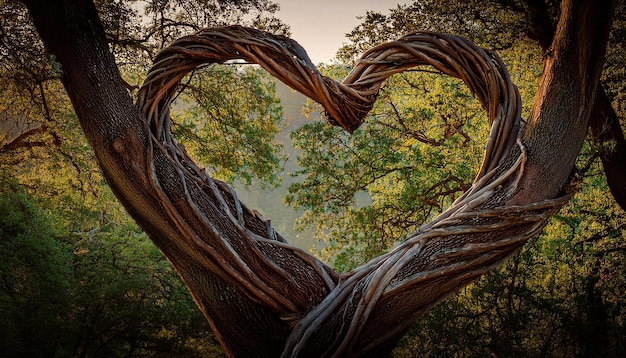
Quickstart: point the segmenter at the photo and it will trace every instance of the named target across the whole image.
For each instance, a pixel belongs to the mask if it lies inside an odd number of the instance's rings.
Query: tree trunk
[[[379,356],[389,354],[398,340],[416,319],[433,305],[512,255],[528,238],[539,233],[547,218],[569,198],[561,196],[584,138],[597,90],[610,23],[613,2],[565,1],[529,123],[520,136],[522,141],[514,146],[516,126],[503,127],[508,135],[492,134],[500,157],[487,155],[485,164],[471,190],[441,217],[414,233],[398,248],[349,273],[338,274],[305,252],[287,245],[268,223],[241,204],[228,186],[207,177],[152,118],[167,118],[168,99],[139,109],[127,93],[110,52],[93,3],[86,1],[25,0],[43,41],[62,65],[63,81],[88,140],[94,150],[107,181],[123,205],[174,266],[212,326],[225,351],[231,356]],[[299,56],[300,49],[285,39],[285,44],[309,70],[311,62]],[[495,119],[502,102],[485,103],[491,117]],[[471,89],[487,100],[492,95],[479,86]],[[351,130],[355,121],[335,119]],[[148,83],[145,90],[164,95]],[[384,66],[397,66],[392,60]]]
[[[544,63],[544,70],[528,124],[523,138],[530,151],[527,174],[522,180],[520,192],[513,203],[538,200],[555,196],[563,188],[570,174],[587,130],[590,116],[598,90],[610,24],[610,20],[614,5],[609,2],[598,3],[586,1],[563,1],[560,17],[551,46]]]
[[[618,117],[604,89],[600,88],[594,104],[590,126],[593,137],[600,145],[600,155],[609,188],[614,198],[621,208],[626,211],[626,139]]]
[[[609,187],[613,196],[622,209],[626,210],[626,140],[617,115],[604,89],[599,87],[595,100],[590,121],[590,128],[593,139],[600,144],[600,156]],[[532,0],[526,0],[528,28],[527,37],[538,42],[546,53],[550,54],[555,31],[548,9],[544,1]],[[509,6],[509,1],[504,0],[500,1],[503,6]],[[518,7],[515,11],[522,11]]]
[[[327,270],[332,276],[332,270],[315,261],[318,266],[314,268],[304,262],[310,255],[295,249],[273,248],[266,242],[250,250],[241,238],[249,229],[245,227],[218,227],[219,223],[231,222],[228,209],[213,200],[215,195],[230,196],[216,183],[197,184],[181,182],[173,159],[154,149],[147,123],[125,88],[107,43],[93,3],[86,1],[27,1],[27,5],[43,41],[62,66],[62,79],[89,142],[93,148],[104,175],[113,191],[131,215],[166,256],[190,290],[228,355],[246,357],[279,355],[289,332],[289,322],[320,301],[329,291],[328,286],[320,276],[320,270]],[[215,219],[216,227],[201,227],[185,199],[187,195],[193,195],[195,203],[203,208],[206,215]],[[257,218],[249,211],[243,210],[247,225],[260,236],[268,236],[265,222]],[[276,262],[274,266],[257,269],[258,255],[270,255]],[[257,289],[262,275],[275,286],[260,293]],[[218,262],[212,254],[225,251],[231,262]],[[239,263],[233,256],[248,257],[248,263]],[[155,183],[154,177],[160,178],[160,184]]]

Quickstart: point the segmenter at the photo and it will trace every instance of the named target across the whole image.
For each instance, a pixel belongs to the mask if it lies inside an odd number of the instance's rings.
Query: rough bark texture
[[[144,88],[166,99],[137,108],[126,91],[108,47],[93,3],[86,1],[25,0],[44,42],[62,65],[64,84],[109,185],[129,212],[167,257],[190,289],[228,355],[234,356],[382,356],[388,354],[408,327],[433,305],[515,253],[528,238],[539,233],[548,217],[569,198],[563,192],[584,137],[597,93],[613,2],[564,1],[532,114],[516,145],[519,102],[497,92],[514,93],[496,56],[484,61],[481,50],[449,38],[422,47],[433,54],[425,56],[402,41],[382,46],[367,55],[347,82],[364,83],[372,73],[403,70],[415,58],[425,59],[436,67],[450,59],[439,46],[449,46],[453,52],[472,56],[487,75],[483,80],[459,65],[461,75],[485,105],[494,124],[484,165],[472,188],[439,218],[416,231],[394,250],[349,273],[338,274],[308,254],[287,245],[268,223],[241,204],[228,186],[211,179],[198,169],[181,147],[169,137],[167,122],[169,101],[166,93],[150,81]],[[305,72],[313,69],[298,47],[286,40],[283,55],[303,66]],[[335,117],[336,121],[352,131],[355,121]],[[241,49],[256,55],[254,44],[247,43]],[[262,63],[276,64],[273,57],[259,57]],[[494,79],[497,71],[505,80]],[[496,86],[481,86],[493,80]],[[484,71],[485,63],[495,66]],[[379,53],[388,59],[379,60]]]
[[[166,188],[173,196],[184,197],[184,190],[173,171],[175,167],[171,160],[158,153],[151,159],[152,148],[148,127],[141,113],[133,103],[121,80],[112,55],[109,50],[93,3],[86,1],[34,1],[26,3],[43,40],[62,65],[63,81],[84,130],[107,180],[116,195],[134,218],[171,262],[192,293],[197,303],[208,319],[227,353],[234,356],[278,356],[289,331],[287,318],[283,320],[275,307],[268,307],[262,300],[249,297],[250,288],[234,279],[226,280],[209,255],[212,250],[202,250],[194,240],[196,235],[210,235],[210,232],[190,232],[188,226],[195,225],[182,223],[182,215],[171,215],[171,201],[163,198],[154,186],[153,176],[167,177],[163,182],[172,186]],[[324,296],[326,288],[317,281],[306,277],[311,271],[294,262],[293,269],[301,273],[281,287],[281,294],[294,300],[306,301],[308,305]],[[222,210],[215,208],[215,204],[205,202],[207,215],[217,215],[217,221],[224,221]],[[286,284],[299,281],[308,283],[299,291]],[[226,229],[228,235],[238,235],[231,230]],[[207,196],[198,194],[199,199]]]
[[[565,185],[573,167],[574,162],[587,131],[589,118],[598,92],[599,82],[610,24],[610,20],[614,5],[610,2],[564,1],[561,8],[561,13],[550,48],[545,60],[543,73],[530,117],[523,138],[529,149],[528,173],[522,180],[520,192],[514,202],[532,201],[542,198],[555,196]]]
[[[590,128],[593,139],[600,144],[600,156],[611,193],[622,209],[626,210],[626,140],[618,117],[604,89],[598,88],[590,120]],[[555,25],[550,15],[548,7],[544,1],[538,0],[525,0],[526,7],[517,7],[513,2],[506,0],[499,0],[503,5],[510,7],[515,11],[526,11],[528,26],[527,36],[540,44],[546,54],[550,55],[552,51],[552,43],[555,33]]]

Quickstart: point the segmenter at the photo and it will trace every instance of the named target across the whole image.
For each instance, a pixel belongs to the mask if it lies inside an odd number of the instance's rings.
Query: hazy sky
[[[371,10],[388,13],[388,9],[394,8],[399,4],[405,4],[411,2],[410,0],[274,0],[280,4],[281,10],[275,15],[291,26],[292,33],[291,37],[303,46],[314,63],[324,62],[328,63],[334,56],[336,52],[343,44],[348,42],[345,35],[361,22],[356,17],[365,15],[366,11]]]

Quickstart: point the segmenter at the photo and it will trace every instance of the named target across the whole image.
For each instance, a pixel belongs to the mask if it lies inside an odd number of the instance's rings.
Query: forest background
[[[218,356],[222,354],[206,322],[173,269],[117,202],[104,182],[59,79],[62,69],[44,50],[21,2],[3,1],[0,12],[0,135],[0,357]],[[488,131],[482,107],[460,82],[435,73],[412,71],[390,78],[366,124],[351,136],[319,120],[319,109],[254,66],[235,64],[205,68],[189,77],[175,107],[173,131],[191,154],[206,166],[211,175],[234,185],[244,203],[261,211],[288,240],[330,262],[343,272],[388,250],[400,237],[441,212],[470,185],[479,164]],[[626,350],[626,215],[610,194],[598,156],[612,147],[589,136],[576,166],[584,181],[573,200],[552,219],[545,231],[508,262],[432,310],[419,321],[394,352],[396,357],[413,356],[617,356]],[[333,62],[319,66],[326,75],[340,80],[348,72],[358,55],[371,46],[419,29],[457,33],[499,53],[519,88],[525,105],[531,103],[541,71],[543,51],[525,32],[522,9],[515,9],[515,1],[445,2],[431,0],[398,6],[386,14],[367,12]],[[135,94],[156,53],[174,39],[202,27],[241,23],[288,35],[289,27],[276,18],[277,5],[265,0],[208,2],[145,1],[132,2],[96,0],[114,53],[131,94]],[[625,4],[618,5],[602,81],[624,128],[626,109]],[[554,18],[559,4],[546,2]]]

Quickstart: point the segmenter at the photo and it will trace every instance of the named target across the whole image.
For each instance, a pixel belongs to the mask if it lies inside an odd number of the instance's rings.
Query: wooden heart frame
[[[262,307],[271,328],[288,337],[279,353],[283,356],[352,356],[386,350],[422,314],[432,305],[478,277],[514,253],[531,237],[543,228],[548,218],[569,199],[569,195],[526,205],[500,207],[499,203],[512,195],[525,169],[526,149],[519,138],[521,102],[517,89],[512,83],[501,59],[494,53],[483,49],[460,37],[427,32],[414,33],[375,47],[364,54],[341,84],[320,74],[299,44],[289,38],[239,26],[205,29],[176,41],[158,55],[138,95],[138,105],[145,116],[153,147],[148,156],[153,175],[149,186],[157,193],[164,213],[184,234],[176,249],[185,254],[171,255],[173,248],[159,244],[188,286],[224,346],[237,346],[228,326],[228,315],[250,315],[250,310]],[[242,204],[229,186],[209,177],[171,136],[169,107],[181,81],[189,72],[204,64],[223,63],[230,60],[241,60],[259,65],[285,84],[322,104],[331,123],[352,132],[358,128],[372,107],[383,82],[392,75],[417,66],[430,66],[443,74],[459,78],[468,86],[487,111],[491,128],[483,162],[471,187],[444,213],[406,237],[398,247],[350,272],[338,273],[307,253],[291,246],[266,221]],[[222,303],[213,291],[207,294],[204,280],[222,282],[210,290],[240,290],[251,302]],[[178,257],[193,257],[207,273],[203,279]],[[259,332],[260,340],[273,332]],[[233,312],[235,305],[242,312]]]

